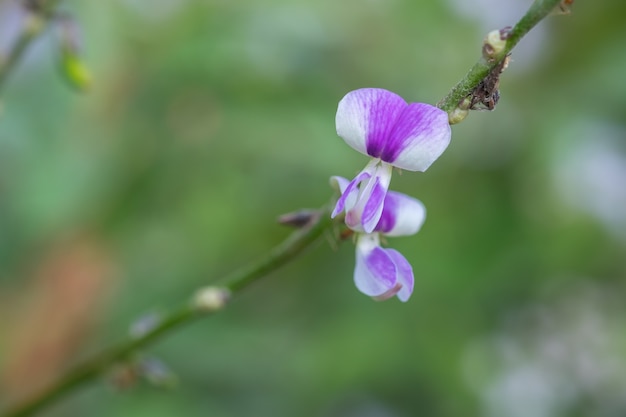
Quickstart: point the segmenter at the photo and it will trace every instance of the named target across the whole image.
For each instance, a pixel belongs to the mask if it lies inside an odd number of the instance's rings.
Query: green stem
[[[504,50],[494,59],[488,62],[485,58],[481,57],[468,72],[437,105],[440,108],[450,114],[458,107],[460,102],[470,94],[474,89],[489,73],[493,68],[500,64],[505,57],[530,30],[555,9],[562,0],[535,0],[527,12],[512,29],[507,40]]]
[[[91,380],[109,369],[113,364],[123,361],[139,349],[145,347],[170,330],[190,321],[197,316],[197,311],[190,306],[186,306],[172,313],[154,328],[140,337],[126,341],[77,366],[56,382],[52,386],[35,397],[5,412],[4,417],[19,417],[32,415],[56,399],[78,387],[83,383]]]
[[[139,337],[131,338],[109,349],[97,356],[77,366],[45,391],[4,413],[2,417],[19,417],[30,416],[60,397],[103,373],[116,363],[122,362],[130,357],[136,351],[147,346],[168,332],[207,314],[205,310],[198,307],[192,303],[188,303],[166,316],[154,327]],[[330,220],[330,205],[319,210],[311,225],[293,232],[287,239],[270,251],[267,256],[225,278],[223,288],[232,294],[239,292],[260,278],[276,270],[301,254],[319,240],[322,235],[339,220]]]

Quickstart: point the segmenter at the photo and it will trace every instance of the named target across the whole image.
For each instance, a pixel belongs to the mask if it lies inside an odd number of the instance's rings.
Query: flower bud
[[[151,384],[157,387],[169,389],[177,386],[179,381],[177,375],[162,361],[154,357],[148,357],[144,356],[137,362],[138,371],[140,375]]]
[[[193,299],[193,306],[199,311],[209,313],[221,310],[227,303],[230,299],[231,292],[226,288],[209,286],[199,289],[196,293]]]
[[[66,15],[61,17],[56,21],[58,30],[58,34],[60,54],[60,70],[65,79],[74,87],[81,91],[87,91],[91,85],[92,76],[90,71],[82,59],[81,54],[81,45],[82,37],[78,25],[74,19]]]
[[[483,48],[482,50],[483,56],[488,62],[492,62],[504,51],[511,28],[506,26],[505,28],[498,30],[494,30],[488,33],[483,43]]]
[[[574,2],[574,0],[562,0],[554,9],[551,14],[557,15],[561,15],[570,14],[571,12],[571,6]]]
[[[62,72],[66,78],[67,78],[71,85],[82,91],[88,90],[92,82],[92,77],[91,73],[82,60],[75,56],[66,56],[61,60]]]
[[[303,209],[298,211],[284,214],[278,217],[278,223],[296,228],[302,228],[308,225],[315,219],[319,217],[319,213],[315,210],[307,209]]]
[[[162,320],[162,316],[160,314],[153,312],[144,315],[140,317],[132,323],[129,329],[129,333],[131,337],[138,339],[144,336],[155,328],[160,324]]]

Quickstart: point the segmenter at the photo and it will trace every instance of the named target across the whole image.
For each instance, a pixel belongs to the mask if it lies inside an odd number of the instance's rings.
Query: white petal
[[[390,256],[379,245],[377,233],[372,235],[361,235],[357,241],[356,256],[356,263],[354,275],[354,281],[357,288],[360,292],[372,297],[376,297],[385,294],[396,286],[396,267]]]
[[[378,157],[377,153],[383,149],[399,115],[407,107],[407,103],[398,95],[387,90],[374,88],[366,88],[349,92],[339,103],[336,115],[336,127],[338,135],[351,147],[361,153],[368,155],[368,146],[373,152],[369,156]]]
[[[387,236],[407,236],[412,235],[418,232],[424,223],[426,216],[426,210],[421,201],[399,192],[389,191],[386,196],[383,211],[375,230]]]
[[[422,103],[411,103],[399,118],[393,132],[389,138],[386,152],[382,159],[400,168],[412,171],[425,171],[445,150],[450,143],[451,131],[447,113],[433,106]]]
[[[350,180],[340,176],[332,176],[330,180],[331,186],[342,194],[344,193],[350,182]]]
[[[410,264],[401,253],[393,249],[386,249],[387,253],[393,261],[396,266],[397,274],[397,280],[400,285],[400,289],[396,295],[403,302],[407,302],[413,292],[414,282],[413,270]]]

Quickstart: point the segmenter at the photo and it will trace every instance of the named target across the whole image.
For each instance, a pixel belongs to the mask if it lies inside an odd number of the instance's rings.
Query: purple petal
[[[357,243],[356,258],[356,264],[354,276],[354,281],[357,289],[368,296],[375,297],[384,294],[389,290],[395,287],[397,279],[396,267],[391,257],[378,244],[378,238],[373,235],[366,235],[360,237]]]
[[[346,205],[346,224],[352,229],[360,232],[371,233],[378,222],[383,211],[384,201],[391,179],[392,169],[391,165],[376,160],[372,160],[364,170],[364,172],[368,172],[372,175],[365,184],[361,185],[358,200],[352,209]]]
[[[436,107],[422,103],[411,103],[398,118],[392,131],[387,139],[385,148],[379,156],[382,160],[400,168],[412,171],[425,171],[443,152],[450,142],[451,132],[447,113]]]
[[[380,178],[375,177],[371,192],[366,201],[361,218],[361,224],[365,233],[371,233],[374,229],[380,218],[383,212],[385,196],[387,192],[387,188],[381,183]]]
[[[378,235],[372,235],[361,235],[358,240],[356,253],[357,257],[354,278],[355,285],[359,291],[378,300],[384,300],[396,295],[401,301],[406,302],[411,296],[414,285],[413,269],[406,259],[397,251],[393,249],[384,249],[380,247]]]
[[[370,178],[370,174],[366,172],[361,172],[342,190],[342,194],[338,200],[334,209],[331,215],[331,219],[335,217],[341,212],[345,210],[348,211],[356,204],[359,191],[358,186],[361,182]]]
[[[335,179],[340,188],[344,187],[343,193],[339,199],[331,216],[334,217],[344,210],[346,214],[345,219],[346,225],[354,231],[370,233],[373,231],[381,216],[383,211],[384,201],[391,178],[392,169],[391,165],[382,162],[378,160],[372,160],[357,177],[345,186],[345,182]]]
[[[413,291],[414,285],[414,277],[412,267],[400,252],[393,249],[386,249],[387,253],[394,263],[397,271],[397,282],[402,285],[396,295],[402,302],[406,302],[410,297]]]
[[[407,236],[417,233],[425,221],[426,213],[424,205],[418,200],[399,192],[389,191],[386,195],[382,214],[379,221],[374,230],[382,233],[388,236]]]
[[[349,146],[362,153],[378,158],[385,148],[386,144],[399,116],[407,108],[407,104],[399,95],[383,89],[367,88],[349,92],[339,103],[336,118],[336,127],[338,135],[343,138]]]

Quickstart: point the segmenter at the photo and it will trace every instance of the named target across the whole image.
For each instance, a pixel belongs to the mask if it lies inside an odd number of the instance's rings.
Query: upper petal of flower
[[[383,211],[379,221],[374,230],[382,233],[388,236],[407,236],[417,233],[425,221],[426,214],[426,210],[423,204],[418,200],[402,193],[391,191],[387,192],[384,202]]]
[[[366,88],[349,92],[339,103],[336,118],[336,127],[338,135],[344,139],[346,143],[359,152],[378,158],[384,150],[389,137],[395,126],[398,118],[407,107],[407,103],[398,95],[387,90],[374,88]]]
[[[411,103],[399,116],[380,156],[382,160],[400,168],[412,171],[425,171],[443,152],[447,147],[451,138],[451,131],[447,113],[436,107],[422,103]]]

